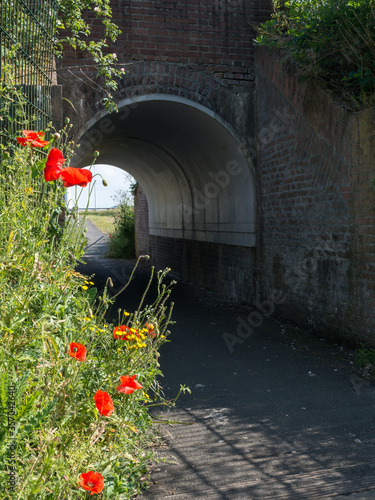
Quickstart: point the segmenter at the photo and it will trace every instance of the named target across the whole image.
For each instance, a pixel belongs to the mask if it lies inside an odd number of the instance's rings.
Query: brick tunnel
[[[118,114],[105,115],[90,125],[79,141],[80,146],[74,166],[84,167],[91,162],[93,152],[97,145],[96,138],[106,133],[105,140],[100,141],[100,161],[120,168],[130,173],[141,185],[147,198],[148,210],[151,260],[158,267],[171,267],[177,274],[218,292],[237,301],[249,300],[253,270],[255,239],[255,190],[251,160],[232,126],[215,113],[204,106],[183,97],[159,94],[149,95],[124,99],[118,103],[119,110]]]
[[[341,338],[366,340],[375,345],[374,297],[375,293],[373,210],[373,177],[374,137],[370,131],[374,120],[371,110],[350,114],[312,82],[300,82],[297,75],[285,71],[277,54],[254,47],[254,25],[269,18],[272,12],[272,0],[197,0],[186,2],[151,0],[111,0],[114,16],[123,33],[110,49],[124,70],[113,95],[120,112],[110,114],[104,109],[101,82],[96,79],[96,66],[80,52],[67,51],[57,65],[58,80],[64,96],[64,113],[74,125],[71,138],[81,144],[73,166],[86,166],[91,163],[93,150],[100,150],[100,161],[126,170],[140,182],[148,201],[150,254],[157,268],[171,267],[176,274],[238,302],[249,304],[267,302],[279,317]],[[100,34],[100,24],[92,12],[88,17],[95,33]]]
[[[269,18],[272,8],[271,0],[252,1],[236,0],[221,2],[214,0],[172,2],[129,0],[110,0],[114,18],[122,32],[111,48],[123,70],[117,90],[112,94],[120,112],[108,115],[103,107],[103,96],[96,78],[96,68],[82,53],[67,50],[62,61],[58,62],[58,77],[66,99],[64,113],[74,122],[73,139],[81,144],[74,166],[90,165],[93,150],[100,150],[100,162],[123,168],[138,180],[147,198],[149,215],[150,253],[156,267],[170,266],[177,274],[236,301],[249,302],[253,295],[256,195],[254,170],[252,160],[256,156],[249,152],[255,145],[254,77],[254,24]],[[94,35],[102,33],[100,23],[92,12],[87,15]]]

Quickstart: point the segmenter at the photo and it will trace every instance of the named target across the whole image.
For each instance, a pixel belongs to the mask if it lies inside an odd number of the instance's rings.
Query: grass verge
[[[115,225],[114,218],[116,214],[113,210],[111,213],[107,213],[107,210],[103,215],[100,211],[96,212],[91,211],[87,213],[86,219],[93,223],[99,230],[108,235],[112,235],[115,230]]]
[[[75,268],[83,254],[84,219],[78,218],[78,207],[64,212],[64,197],[68,174],[71,182],[87,183],[90,190],[90,173],[64,168],[74,153],[68,139],[70,128],[69,123],[60,133],[48,132],[46,144],[42,142],[43,134],[38,131],[19,133],[19,143],[11,140],[1,146],[0,191],[0,332],[2,339],[0,347],[0,488],[4,499],[53,500],[82,499],[97,495],[102,499],[126,500],[134,497],[144,486],[155,437],[152,420],[148,411],[150,405],[165,404],[157,379],[161,374],[158,361],[160,346],[167,341],[173,305],[167,306],[171,287],[162,284],[168,270],[156,272],[159,294],[153,304],[147,305],[142,298],[136,311],[119,310],[117,321],[109,322],[106,317],[107,310],[117,297],[110,297],[106,288],[101,296],[87,277],[76,272]],[[7,103],[20,106],[16,117],[21,118],[25,104],[15,87],[0,86],[0,116],[7,116]],[[58,149],[58,155],[51,155],[52,148]]]

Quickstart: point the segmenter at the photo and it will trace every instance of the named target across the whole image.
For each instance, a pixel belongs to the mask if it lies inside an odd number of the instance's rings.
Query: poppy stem
[[[124,392],[123,399],[123,410],[122,408],[124,417],[125,419],[126,409],[127,403],[126,396],[127,396]]]
[[[30,144],[29,154],[29,158],[28,159],[32,167],[33,163],[33,150]]]
[[[139,256],[135,265],[130,276],[128,281],[121,290],[111,297],[111,301],[113,302],[115,298],[123,292],[127,287],[131,281],[132,279],[139,262],[142,258],[145,258],[145,256],[141,255],[143,256]],[[136,317],[135,315],[134,318]]]

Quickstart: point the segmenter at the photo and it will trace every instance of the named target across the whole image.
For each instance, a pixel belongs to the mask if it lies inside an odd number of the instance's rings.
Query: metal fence
[[[56,0],[0,0],[0,79],[23,95],[22,114],[19,108],[13,104],[9,96],[0,95],[0,135],[11,137],[21,129],[45,130],[47,124],[52,118],[52,101],[51,96],[54,65],[54,55],[55,35],[58,5]]]

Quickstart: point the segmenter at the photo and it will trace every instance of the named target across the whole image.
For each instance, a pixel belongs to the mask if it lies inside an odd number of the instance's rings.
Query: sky
[[[135,181],[128,173],[121,169],[108,165],[96,164],[91,168],[93,175],[100,174],[107,181],[108,185],[107,187],[103,186],[102,179],[99,175],[93,178],[91,185],[93,188],[90,198],[89,208],[95,208],[99,209],[104,208],[110,208],[118,204],[115,199],[119,195],[120,191],[128,191],[130,187],[131,183]],[[89,185],[84,188],[76,187],[68,188],[67,191],[68,200],[72,199],[76,196],[75,193],[80,194],[78,201],[79,208],[86,208],[88,200]]]

